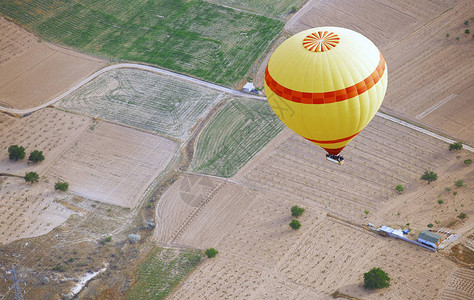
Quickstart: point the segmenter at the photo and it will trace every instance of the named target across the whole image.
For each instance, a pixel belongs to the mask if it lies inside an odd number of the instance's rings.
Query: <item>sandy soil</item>
[[[121,206],[133,208],[140,200],[143,193],[151,182],[164,170],[175,154],[177,144],[173,141],[131,128],[100,121],[90,126],[89,130],[85,131],[61,157],[55,161],[48,175],[70,183],[70,191],[76,194],[90,199]]]
[[[474,213],[470,197],[474,180],[470,167],[464,165],[463,160],[473,155],[467,152],[450,153],[446,144],[376,116],[370,126],[354,140],[345,151],[346,163],[342,167],[325,162],[323,151],[289,131],[284,131],[262,151],[233,178],[226,181],[203,176],[189,175],[174,184],[160,199],[157,210],[157,226],[154,238],[159,244],[189,246],[203,249],[213,247],[220,252],[215,259],[205,261],[170,298],[183,299],[199,295],[200,299],[239,299],[243,297],[251,299],[324,299],[337,290],[342,293],[362,299],[438,299],[452,280],[447,274],[455,273],[456,265],[444,256],[401,241],[381,237],[360,226],[371,222],[403,228],[409,221],[413,239],[429,222],[440,221],[434,228],[445,226],[460,213],[453,209],[463,209],[469,215]],[[392,279],[392,287],[378,292],[368,292],[362,288],[363,273],[376,266],[385,270]],[[302,228],[294,233],[287,224],[291,221],[290,207],[296,204],[307,209],[300,219]],[[419,179],[426,169],[435,170],[440,180],[429,185]],[[470,218],[450,227],[461,234],[473,226]],[[467,186],[457,189],[458,195],[453,195],[455,178],[462,178]],[[446,201],[442,209],[436,201],[437,194],[444,192]],[[397,183],[405,184],[405,193],[400,195],[393,190]],[[423,202],[410,204],[419,196],[424,195]],[[453,187],[450,194],[445,190],[445,186]]]
[[[59,95],[70,88],[95,71],[106,65],[105,61],[41,41],[34,35],[0,16],[0,106],[9,108],[22,109],[34,107],[43,103]]]
[[[410,0],[396,1],[383,0],[377,1],[349,1],[311,0],[286,24],[285,29],[292,34],[310,28],[327,25],[345,27],[362,33],[374,42],[382,52],[387,62],[390,77],[388,90],[383,105],[408,117],[418,119],[470,144],[474,144],[474,120],[469,116],[474,109],[472,81],[474,74],[474,53],[471,34],[464,34],[465,28],[474,31],[474,25],[464,26],[464,22],[472,17],[473,8],[472,1],[463,0],[457,1],[414,1]],[[261,67],[256,77],[263,78],[264,67]],[[449,33],[449,38],[445,37]]]

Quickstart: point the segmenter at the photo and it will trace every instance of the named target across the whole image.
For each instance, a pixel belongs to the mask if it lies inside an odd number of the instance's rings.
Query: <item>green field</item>
[[[150,255],[141,265],[138,270],[137,282],[132,286],[127,294],[126,299],[139,300],[152,299],[154,300],[163,299],[170,294],[174,287],[178,284],[200,263],[202,256],[201,251],[193,250],[165,249],[157,248],[152,251]]]
[[[219,99],[219,92],[180,80],[137,69],[115,69],[102,74],[95,79],[80,88],[56,104],[58,108],[116,122],[159,133],[163,135],[184,140],[189,136],[191,129],[212,107]]]
[[[209,2],[251,12],[258,14],[275,18],[280,18],[282,19],[288,16],[293,9],[297,9],[301,4],[305,0],[282,0],[278,1],[272,0],[209,0]]]
[[[28,1],[0,1],[0,14],[10,17],[47,40],[73,47],[86,52],[109,58],[145,62],[202,78],[206,80],[229,86],[245,77],[251,66],[268,46],[272,39],[279,33],[283,26],[281,21],[224,7],[200,0],[143,0],[139,1],[121,0],[32,0]]]
[[[283,129],[284,126],[272,111],[267,102],[251,100],[233,100],[224,107],[210,122],[199,136],[195,157],[192,164],[192,170],[199,173],[227,177],[231,177]]]

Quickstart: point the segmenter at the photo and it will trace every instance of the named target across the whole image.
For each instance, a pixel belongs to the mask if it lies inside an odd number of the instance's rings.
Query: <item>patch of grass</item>
[[[231,177],[283,129],[284,125],[277,118],[267,103],[253,100],[234,100],[230,102],[220,111],[216,115],[205,128],[198,139],[196,153],[192,166],[194,172],[225,177]]]
[[[164,135],[185,140],[190,133],[190,129],[204,116],[218,100],[219,92],[180,80],[137,69],[116,69],[102,74],[95,79],[74,92],[57,104],[58,108],[81,113],[92,117],[109,120],[144,129],[160,133]]]
[[[135,1],[115,0],[85,0],[81,1],[57,0],[33,0],[29,1],[1,1],[0,6],[0,13],[13,19],[47,40],[69,46],[90,53],[112,59],[145,62],[202,78],[219,84],[230,85],[243,78],[253,64],[268,46],[284,25],[281,21],[247,12],[231,9],[200,0],[143,0],[138,5]]]
[[[169,249],[155,248],[150,254],[148,258],[138,267],[137,281],[129,290],[125,298],[134,300],[139,299],[151,299],[156,300],[166,298],[174,288],[177,285],[193,270],[195,269],[200,262],[203,255],[201,251],[188,249],[184,250],[176,249]]]
[[[271,0],[209,0],[210,2],[215,3],[232,7],[239,9],[277,18],[282,18],[288,15],[288,14],[296,12],[297,8],[304,0],[281,0],[277,1]]]

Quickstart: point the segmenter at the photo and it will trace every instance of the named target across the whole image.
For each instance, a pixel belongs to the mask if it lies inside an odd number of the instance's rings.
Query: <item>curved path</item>
[[[22,110],[5,108],[0,106],[0,111],[1,111],[24,116],[55,103],[59,101],[73,92],[102,74],[111,70],[122,68],[129,68],[142,70],[172,77],[192,83],[193,83],[236,96],[263,101],[267,101],[265,97],[245,93],[222,86],[202,80],[196,78],[155,67],[140,64],[130,63],[122,63],[120,64],[110,65],[92,74],[59,96],[39,106],[33,108]],[[388,120],[407,127],[447,143],[454,143],[455,141],[399,119],[377,111],[377,115]],[[463,144],[463,148],[474,153],[474,148],[468,145]]]
[[[0,111],[20,115],[26,115],[55,103],[61,100],[73,92],[102,74],[114,69],[127,68],[143,70],[158,74],[172,77],[200,85],[236,96],[266,101],[266,97],[263,97],[245,93],[195,78],[185,75],[173,72],[159,68],[146,65],[130,63],[121,63],[108,66],[94,73],[78,83],[62,94],[45,103],[35,107],[23,110],[6,108],[0,106]]]

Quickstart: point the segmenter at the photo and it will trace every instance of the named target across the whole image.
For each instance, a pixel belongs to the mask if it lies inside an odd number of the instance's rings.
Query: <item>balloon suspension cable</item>
[[[336,163],[340,165],[342,165],[344,161],[344,158],[342,156],[338,155],[326,154],[326,159],[329,161]]]

